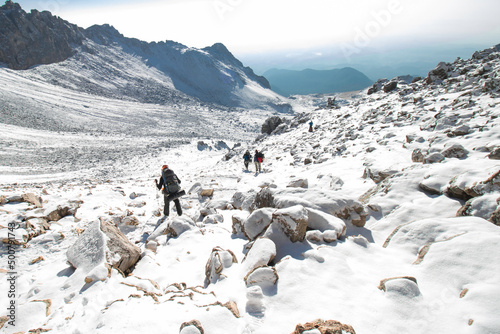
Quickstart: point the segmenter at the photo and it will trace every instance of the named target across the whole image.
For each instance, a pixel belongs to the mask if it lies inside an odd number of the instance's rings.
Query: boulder
[[[254,211],[250,214],[245,221],[242,229],[244,234],[250,241],[254,240],[259,236],[264,233],[264,232],[272,222],[274,209],[268,208],[261,208],[263,209],[258,209]]]
[[[30,193],[26,193],[28,194],[23,194],[22,197],[24,201],[33,205],[37,208],[41,208],[43,207],[42,202],[43,204],[41,197],[34,195],[36,194]]]
[[[279,229],[283,231],[286,236],[293,242],[300,242],[304,240],[308,224],[308,212],[302,205],[296,205],[291,207],[277,210],[272,214],[272,224],[276,225]]]
[[[240,211],[238,211],[238,212],[232,215],[232,233],[235,234],[243,234],[243,226],[245,221],[248,215]]]
[[[423,154],[421,149],[415,149],[412,153],[412,161],[414,162],[418,162],[423,163],[424,161],[424,154]]]
[[[345,236],[346,232],[346,226],[344,221],[339,218],[324,212],[311,208],[307,208],[308,214],[308,228],[322,232],[330,231],[335,233],[326,233],[326,241],[324,236],[322,233],[322,238],[326,242],[332,242],[343,236]]]
[[[206,189],[202,189],[200,193],[200,196],[205,197],[212,197],[214,193],[214,189],[212,188],[208,188]]]
[[[388,278],[381,280],[378,287],[379,289],[389,293],[393,293],[410,298],[418,297],[421,294],[418,286],[417,281],[414,277],[408,276],[402,276],[396,277]]]
[[[283,123],[283,120],[278,116],[273,116],[267,119],[266,119],[262,126],[261,131],[262,134],[268,134],[270,135],[279,125]]]
[[[470,127],[466,125],[462,125],[449,131],[447,134],[448,138],[449,137],[463,136],[469,134],[471,131]]]
[[[489,221],[498,226],[500,226],[500,206],[497,207],[497,208],[492,214],[489,220]]]
[[[248,251],[243,261],[245,268],[245,272],[250,272],[259,267],[266,266],[272,262],[276,255],[276,246],[273,241],[268,238],[261,237],[255,240]]]
[[[306,179],[295,179],[291,180],[287,186],[287,187],[300,188],[308,188],[308,180]]]
[[[384,85],[388,83],[388,80],[384,78],[385,79],[381,79],[377,80],[369,89],[368,88],[367,95],[370,95],[377,92],[381,90]]]
[[[82,233],[74,244],[67,250],[67,257],[70,264],[75,268],[82,268],[86,271],[90,271],[95,267],[101,264],[105,261],[107,247],[106,246],[104,233],[100,230],[100,221],[94,221],[87,226],[86,230]]]
[[[372,179],[375,183],[379,183],[386,179],[388,177],[398,172],[395,170],[386,170],[384,171],[380,170],[376,170],[369,167],[366,167],[364,171],[363,178],[368,178]]]
[[[106,257],[107,263],[125,273],[133,266],[134,266],[139,259],[141,253],[139,248],[130,242],[124,234],[119,230],[117,226],[103,220],[100,222],[100,229],[105,234],[108,239],[106,244],[107,248]]]
[[[495,147],[487,157],[490,159],[496,160],[500,160],[500,147]]]
[[[205,267],[205,285],[207,286],[212,283],[214,283],[219,279],[223,269],[231,267],[233,263],[238,263],[237,259],[234,253],[230,250],[225,250],[220,247],[213,248]]]
[[[424,157],[424,161],[423,162],[427,164],[439,163],[446,159],[445,158],[442,154],[438,152],[434,152]]]
[[[458,144],[454,144],[450,146],[441,151],[441,154],[446,158],[455,158],[462,159],[467,157],[468,153],[468,152],[462,145]]]
[[[398,86],[397,81],[391,81],[389,82],[383,86],[383,91],[386,93],[388,93],[395,90]]]
[[[294,332],[291,334],[301,334],[309,331],[316,330],[321,334],[355,334],[355,331],[352,326],[344,324],[334,320],[325,320],[319,319],[315,320],[315,321],[297,325]]]
[[[196,320],[190,320],[192,321],[182,323],[180,327],[179,334],[204,334],[204,330],[202,326],[200,321]]]
[[[207,215],[203,220],[203,224],[216,224],[223,223],[224,219],[223,215],[219,214],[209,214],[211,215]]]
[[[194,221],[190,218],[186,216],[181,216],[175,218],[167,224],[167,226],[165,232],[167,234],[171,234],[169,235],[173,237],[177,237],[179,236],[183,233],[192,229],[196,226],[195,225]]]
[[[250,211],[253,211],[257,209],[264,208],[268,207],[269,208],[275,207],[274,195],[268,187],[264,187],[260,192],[256,195],[252,204],[250,207]]]
[[[249,210],[251,206],[254,201],[256,196],[255,192],[253,190],[246,192],[236,192],[233,196],[230,203],[235,208],[241,210]]]
[[[448,64],[444,62],[440,62],[436,67],[428,73],[427,82],[428,84],[439,83],[448,78],[448,72],[450,69],[450,64]]]
[[[81,201],[69,201],[69,202],[57,205],[58,206],[50,206],[45,209],[45,216],[48,221],[58,221],[63,218],[70,215],[75,215],[78,209],[83,202]]]
[[[244,279],[247,287],[258,285],[264,291],[268,290],[268,289],[273,287],[277,282],[279,278],[276,269],[273,267],[264,266],[256,268],[247,274]]]
[[[76,268],[82,268],[87,272],[104,263],[108,263],[109,265],[126,273],[139,260],[141,252],[139,248],[131,243],[119,229],[111,223],[102,220],[90,223],[87,228],[67,251],[67,257],[70,264]]]

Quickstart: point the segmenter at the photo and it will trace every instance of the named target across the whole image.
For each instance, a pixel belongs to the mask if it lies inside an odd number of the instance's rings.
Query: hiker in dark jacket
[[[252,160],[252,156],[249,151],[248,149],[243,156],[244,162],[245,167],[248,172],[248,168],[249,164]]]
[[[180,186],[178,185],[182,182],[172,170],[168,168],[168,165],[162,165],[162,174],[159,181],[155,179],[156,186],[159,190],[163,188],[162,192],[164,196],[164,215],[169,217],[169,204],[171,200],[173,200],[178,214],[180,217],[182,214],[182,210],[178,196],[177,196],[180,190]]]
[[[261,172],[261,164],[264,160],[264,156],[263,153],[262,153],[257,150],[255,150],[254,161],[256,169],[256,173],[259,172]]]

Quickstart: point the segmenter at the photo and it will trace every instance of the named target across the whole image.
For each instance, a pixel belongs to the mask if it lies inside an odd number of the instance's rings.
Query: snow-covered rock
[[[262,266],[263,267],[258,267],[254,269],[245,276],[245,282],[247,287],[258,285],[263,291],[267,291],[276,285],[279,278],[275,268],[274,267]]]
[[[80,268],[88,272],[104,263],[106,263],[124,272],[128,271],[140,258],[140,252],[138,248],[130,242],[116,226],[104,220],[91,222],[72,247],[67,250],[67,257],[72,266],[78,269]]]
[[[301,205],[297,205],[291,207],[277,210],[272,213],[272,225],[273,225],[283,231],[284,234],[293,242],[300,242],[304,240],[308,224],[309,217],[308,216],[308,210]]]
[[[257,238],[253,243],[247,253],[243,261],[245,268],[244,272],[249,272],[253,270],[258,267],[267,266],[275,258],[276,254],[276,246],[273,241],[267,238]]]
[[[213,248],[209,258],[205,266],[205,285],[208,285],[212,283],[216,283],[219,279],[221,275],[223,270],[232,266],[233,264],[238,262],[236,257],[234,253],[230,250],[225,250],[219,247]]]
[[[248,239],[249,240],[255,240],[259,236],[263,234],[263,233],[271,223],[273,218],[273,213],[277,210],[270,208],[261,208],[263,209],[258,209],[254,211],[248,216],[243,224],[242,228],[243,232]]]

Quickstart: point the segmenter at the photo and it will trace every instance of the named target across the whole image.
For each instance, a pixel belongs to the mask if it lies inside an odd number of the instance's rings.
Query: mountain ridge
[[[84,91],[88,90],[93,94],[122,99],[135,99],[141,102],[154,103],[168,103],[168,96],[193,99],[205,103],[212,103],[227,107],[256,108],[266,108],[286,112],[290,110],[285,99],[270,90],[266,79],[255,74],[251,68],[245,66],[229,52],[227,48],[220,43],[201,49],[188,47],[174,41],[156,42],[150,43],[126,37],[109,24],[96,25],[83,29],[51,14],[48,10],[41,13],[34,9],[28,14],[16,3],[9,2],[0,8],[0,29],[1,33],[0,61],[12,69],[33,72],[43,72],[39,79],[68,88]],[[150,78],[141,78],[141,74],[134,75],[126,65],[120,63],[122,59],[127,59],[138,67],[154,68],[160,72],[149,86],[153,88],[146,93],[141,92],[143,81]],[[71,66],[84,70],[88,75],[82,76],[77,70],[61,75],[62,69],[70,69]],[[105,71],[110,72],[103,85],[99,83],[98,77],[107,75]],[[71,79],[76,76],[80,77],[81,87]],[[121,80],[111,80],[114,75]],[[111,93],[108,86],[115,86]],[[30,43],[34,39],[40,43]]]

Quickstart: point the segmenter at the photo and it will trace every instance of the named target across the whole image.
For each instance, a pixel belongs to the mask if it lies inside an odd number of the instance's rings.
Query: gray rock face
[[[278,116],[274,116],[267,119],[262,126],[261,131],[262,133],[271,134],[279,125],[283,123],[283,120]]]
[[[0,62],[6,63],[10,68],[23,70],[38,64],[48,64],[62,61],[73,55],[73,47],[81,45],[84,37],[79,28],[46,11],[40,12],[32,9],[31,13],[26,13],[17,3],[7,2],[4,6],[0,7]]]

